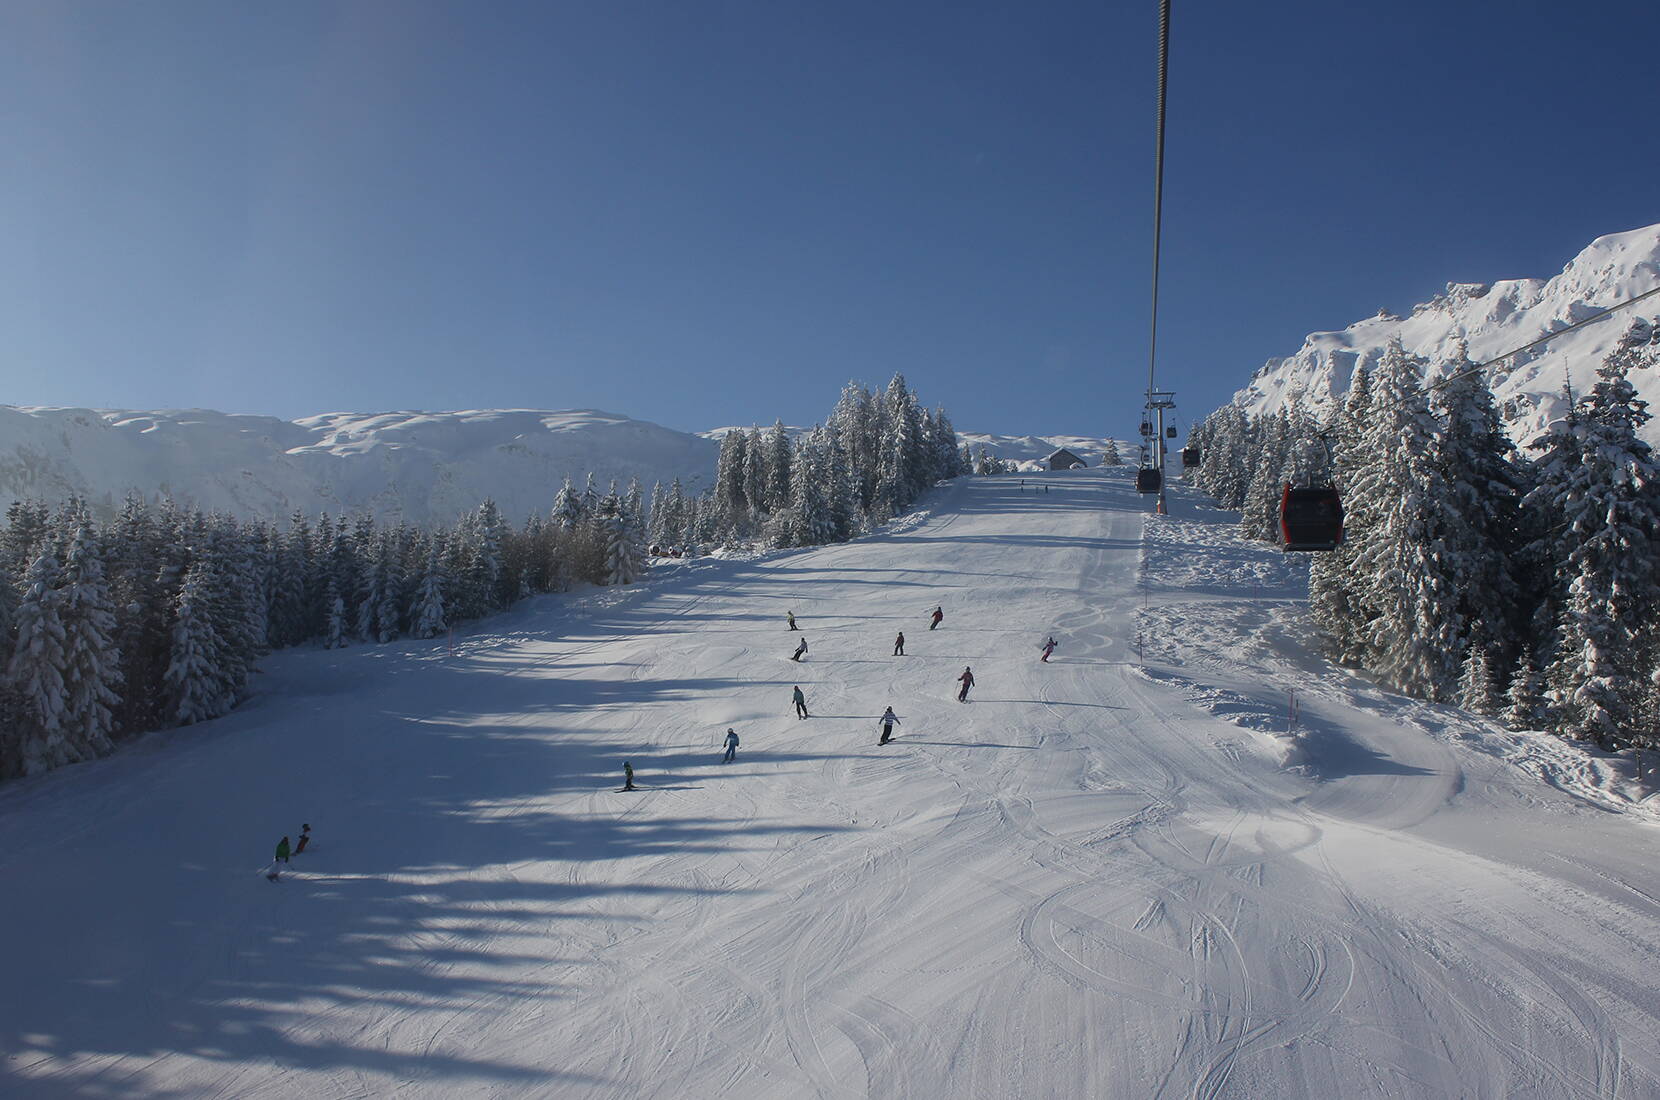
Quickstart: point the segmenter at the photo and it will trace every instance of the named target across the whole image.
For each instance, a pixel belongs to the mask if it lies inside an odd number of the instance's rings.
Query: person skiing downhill
[[[276,846],[274,859],[267,877],[270,881],[277,881],[279,877],[279,864],[288,864],[290,860],[290,842],[289,837],[284,835]]]
[[[805,719],[810,717],[805,702],[803,692],[798,685],[793,688],[792,696],[794,705],[798,719]]]
[[[722,762],[733,762],[739,743],[739,738],[733,729],[729,728],[726,735],[725,742],[725,754]]]
[[[799,662],[803,656],[808,652],[808,647],[804,636],[792,656],[792,661]]]
[[[939,625],[943,618],[943,614],[942,607],[937,605],[930,618],[929,630],[932,631]]]
[[[892,735],[892,728],[900,723],[891,706],[885,709],[880,719],[881,727],[881,736],[878,744],[888,744]]]
[[[894,645],[893,655],[904,655],[905,638],[901,631],[897,636]]]
[[[1051,635],[1046,641],[1042,648],[1041,662],[1048,663],[1050,657],[1058,644]]]
[[[789,631],[795,631],[799,629],[792,611],[786,611],[786,617]]]
[[[975,681],[971,669],[966,665],[964,672],[958,679],[961,683],[961,687],[957,697],[959,702],[965,702],[970,688],[974,685]]]
[[[311,828],[310,824],[303,824],[301,834],[293,852],[296,855],[304,852],[309,844]]]
[[[634,773],[630,762],[625,761],[623,766],[625,778],[625,782],[624,791],[632,791],[636,790],[633,780]]]

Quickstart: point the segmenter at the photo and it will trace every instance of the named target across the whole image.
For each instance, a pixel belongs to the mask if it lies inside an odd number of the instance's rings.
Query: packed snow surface
[[[1234,400],[1253,413],[1270,412],[1297,396],[1327,409],[1348,390],[1356,366],[1375,363],[1391,339],[1400,339],[1406,351],[1430,360],[1430,378],[1439,377],[1439,365],[1452,357],[1460,340],[1466,341],[1472,361],[1485,362],[1660,287],[1660,224],[1597,238],[1552,279],[1520,278],[1490,283],[1449,283],[1445,292],[1402,317],[1384,311],[1338,332],[1313,332],[1294,356],[1268,361]],[[1660,296],[1654,296],[1493,367],[1487,377],[1513,438],[1526,445],[1566,411],[1562,398],[1564,383],[1570,381],[1576,394],[1584,395],[1596,381],[1596,369],[1634,321],[1660,322]],[[1640,395],[1653,405],[1660,404],[1660,377],[1644,375],[1631,378]],[[1643,430],[1650,443],[1660,443],[1660,421],[1653,421]]]
[[[1628,765],[1392,695],[1324,664],[1308,645],[1301,560],[1239,542],[1224,516],[1175,493],[1171,517],[1149,517],[1125,470],[965,480],[935,492],[925,511],[857,544],[663,567],[643,586],[540,599],[450,641],[273,655],[257,696],[229,718],[144,740],[108,759],[0,788],[0,941],[8,945],[0,1019],[0,1092],[8,1096],[1201,1097],[1636,1097],[1660,1095],[1660,874],[1653,826]],[[279,835],[317,837],[276,884],[260,874]],[[879,747],[876,716],[891,703],[902,720],[895,743]],[[735,763],[718,763],[727,727],[743,738]],[[979,682],[965,705],[952,697],[964,665]],[[1052,632],[1060,649],[1043,665],[1037,646]],[[791,717],[795,683],[814,716]],[[641,789],[618,792],[626,759]]]
[[[150,499],[169,496],[184,505],[251,518],[285,518],[296,509],[308,515],[358,513],[419,524],[449,522],[491,497],[511,521],[546,512],[566,476],[580,487],[591,472],[603,493],[611,479],[638,478],[646,489],[679,476],[692,491],[700,491],[713,474],[717,445],[701,437],[597,410],[493,410],[320,415],[292,421],[203,410],[130,411],[0,406],[0,511],[16,499],[83,497],[99,514],[112,514],[133,489]]]

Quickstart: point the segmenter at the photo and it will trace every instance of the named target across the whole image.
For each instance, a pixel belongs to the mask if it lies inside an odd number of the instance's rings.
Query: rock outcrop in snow
[[[1404,319],[1384,311],[1338,332],[1313,332],[1294,356],[1268,361],[1234,400],[1255,415],[1274,410],[1297,394],[1324,409],[1346,392],[1357,364],[1374,362],[1390,340],[1399,337],[1407,351],[1428,358],[1434,366],[1451,357],[1458,340],[1467,340],[1472,360],[1486,361],[1660,286],[1660,224],[1597,238],[1552,279],[1512,279],[1489,284],[1449,283],[1444,293],[1416,307]],[[1595,369],[1633,320],[1660,321],[1659,295],[1491,368],[1488,378],[1513,439],[1526,443],[1562,413],[1563,382],[1570,381],[1576,394],[1586,392],[1595,381]],[[1660,376],[1631,379],[1644,398],[1660,406]],[[1660,420],[1648,425],[1648,440],[1660,443]]]
[[[548,509],[565,476],[580,483],[592,471],[601,485],[637,477],[648,491],[654,481],[681,478],[689,491],[699,492],[713,475],[717,444],[701,437],[602,411],[492,410],[432,413],[326,414],[293,421],[204,410],[132,411],[0,406],[0,510],[20,498],[86,497],[96,512],[110,514],[130,491],[245,517],[278,518],[294,512],[366,513],[413,523],[448,522],[490,496],[513,521]]]

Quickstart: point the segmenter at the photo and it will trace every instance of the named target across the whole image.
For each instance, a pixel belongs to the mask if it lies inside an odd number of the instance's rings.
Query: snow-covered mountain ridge
[[[130,490],[245,517],[277,518],[294,512],[365,513],[417,523],[449,521],[489,496],[514,520],[547,509],[565,476],[579,482],[591,471],[601,483],[638,477],[644,486],[678,477],[695,492],[712,476],[717,447],[707,438],[596,410],[483,410],[448,412],[330,413],[293,420],[201,410],[128,411],[79,408],[0,406],[0,509],[21,498],[85,497],[99,513],[116,509]]]
[[[1551,279],[1521,278],[1490,283],[1448,283],[1445,293],[1415,307],[1404,319],[1384,311],[1337,332],[1313,332],[1294,356],[1269,360],[1233,401],[1254,414],[1272,411],[1300,393],[1317,407],[1326,406],[1346,393],[1357,364],[1374,362],[1391,339],[1399,338],[1407,351],[1429,359],[1432,380],[1461,339],[1468,341],[1470,358],[1481,363],[1660,286],[1660,224],[1597,238]],[[1561,413],[1564,380],[1581,394],[1595,381],[1595,370],[1633,320],[1660,321],[1660,295],[1499,364],[1489,370],[1489,380],[1513,438],[1525,444]],[[1660,376],[1633,377],[1638,392],[1649,402],[1660,404]],[[1660,443],[1659,420],[1648,425],[1649,441]]]

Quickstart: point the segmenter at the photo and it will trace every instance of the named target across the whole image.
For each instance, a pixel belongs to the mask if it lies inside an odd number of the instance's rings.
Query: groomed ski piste
[[[1660,837],[1627,764],[1387,693],[1319,659],[1307,633],[1302,561],[1236,539],[1229,516],[1176,489],[1169,517],[1150,517],[1125,468],[959,481],[929,494],[923,511],[852,545],[668,565],[641,586],[534,600],[453,640],[272,655],[252,700],[226,719],[140,741],[111,758],[0,788],[2,1093],[10,1097],[1366,1097],[1640,1097],[1660,1095]],[[274,884],[260,874],[278,838],[308,821],[316,840]],[[878,747],[877,715],[891,703],[903,721],[892,744]],[[798,666],[784,613],[794,611],[811,651]],[[728,726],[743,739],[734,764],[719,763]],[[968,665],[979,684],[959,705],[955,679]],[[793,684],[804,689],[812,719],[792,717]],[[1053,632],[1060,649],[1043,665],[1038,646]],[[626,759],[641,789],[619,792]]]

